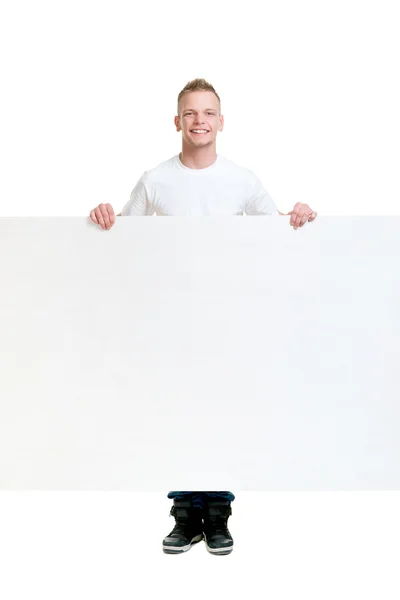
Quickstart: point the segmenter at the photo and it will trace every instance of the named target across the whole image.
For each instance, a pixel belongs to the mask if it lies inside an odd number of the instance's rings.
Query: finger
[[[106,206],[109,215],[110,225],[112,226],[115,222],[115,214],[111,204],[107,203]]]
[[[301,216],[303,212],[303,207],[305,206],[301,203],[300,202],[296,203],[291,214],[291,217],[290,224],[296,228],[299,226]]]
[[[108,212],[106,207],[104,204],[100,204],[99,206],[105,225],[106,229],[108,229],[110,228],[110,224]]]
[[[309,217],[310,218],[307,220],[312,221],[316,218],[317,215],[317,212],[313,211]]]
[[[294,207],[293,211],[297,213],[298,213],[298,211],[302,209],[303,204],[299,202],[297,202]]]
[[[97,224],[98,224],[98,220],[95,213],[95,210],[92,210],[90,213],[90,217],[93,222]]]
[[[301,213],[295,212],[294,213],[292,216],[292,224],[294,229],[297,229],[300,223],[301,219]]]
[[[298,220],[298,227],[302,227],[306,221],[307,221],[309,216],[312,212],[312,209],[306,204],[301,204],[301,208],[298,212],[299,217]]]
[[[300,225],[302,216],[302,212],[299,212],[296,217],[295,223],[294,224],[294,228],[297,229]]]
[[[98,220],[98,222],[102,229],[106,229],[106,228],[102,214],[100,209],[99,206],[96,210],[96,216]]]
[[[309,215],[306,213],[304,213],[301,217],[299,226],[302,227],[308,220],[309,219]]]

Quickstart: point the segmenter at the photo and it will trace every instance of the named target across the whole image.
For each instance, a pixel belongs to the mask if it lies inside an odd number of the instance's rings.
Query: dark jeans
[[[228,491],[217,492],[191,491],[172,491],[168,493],[168,498],[173,499],[178,499],[178,500],[190,498],[192,499],[193,505],[195,507],[204,508],[205,503],[207,498],[228,500],[232,502],[235,498],[234,494]]]

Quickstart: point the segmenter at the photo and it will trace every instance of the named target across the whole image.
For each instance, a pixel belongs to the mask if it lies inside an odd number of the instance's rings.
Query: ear
[[[220,115],[220,124],[219,131],[222,131],[224,126],[224,119],[223,115]]]
[[[179,132],[181,130],[179,117],[177,116],[174,117],[174,121],[176,128],[176,130]]]

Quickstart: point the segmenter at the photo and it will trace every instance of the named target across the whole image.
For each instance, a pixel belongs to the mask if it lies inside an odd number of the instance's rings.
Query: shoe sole
[[[230,554],[233,550],[233,545],[228,547],[216,548],[212,548],[208,546],[206,537],[204,535],[204,540],[206,548],[208,552],[214,555],[226,555]]]
[[[201,534],[192,538],[191,542],[185,546],[176,546],[164,545],[163,543],[163,552],[169,554],[180,554],[188,551],[191,547],[199,542],[203,540],[203,535]]]

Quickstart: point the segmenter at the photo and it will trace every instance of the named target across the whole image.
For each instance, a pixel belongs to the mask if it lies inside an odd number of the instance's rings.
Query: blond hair
[[[209,91],[213,92],[218,99],[221,106],[220,98],[212,85],[202,78],[197,78],[193,80],[188,82],[178,95],[178,99],[177,103],[178,107],[178,115],[179,113],[179,104],[181,99],[185,93],[197,91]]]

